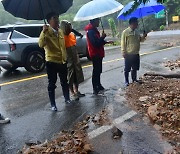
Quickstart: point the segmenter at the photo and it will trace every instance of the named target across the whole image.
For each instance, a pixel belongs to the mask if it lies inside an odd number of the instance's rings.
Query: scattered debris
[[[86,154],[94,150],[88,142],[87,135],[85,131],[81,130],[76,130],[74,131],[63,131],[53,140],[48,142],[48,141],[43,142],[45,143],[39,144],[32,144],[29,146],[25,145],[22,151],[23,154],[38,154],[45,153],[49,154],[54,153],[60,154],[65,153],[75,153]]]
[[[116,127],[114,126],[112,129],[112,135],[113,139],[117,139],[121,138],[121,137],[123,134],[123,132]]]
[[[147,112],[149,117],[150,117],[154,122],[155,118],[156,120],[159,113],[157,109],[157,104],[153,105],[149,107]]]
[[[180,59],[179,59],[175,61],[169,61],[168,59],[168,61],[164,63],[164,66],[169,68],[171,71],[176,69],[180,68]]]
[[[155,124],[155,128],[157,128],[161,132],[163,136],[167,138],[170,143],[174,146],[176,151],[180,151],[180,80],[175,78],[165,78],[161,76],[156,76],[150,75],[146,75],[142,77],[143,83],[144,84],[130,84],[130,85],[127,89],[126,93],[126,97],[131,106],[133,107],[141,113],[145,115],[148,115],[152,120],[153,124]]]
[[[158,73],[148,72],[149,73],[145,73],[144,76],[153,76],[157,78],[155,79],[160,78],[158,79],[169,78],[180,78],[180,73],[179,72],[175,73],[170,73],[166,74],[162,73]]]
[[[38,141],[33,142],[35,141],[31,141],[24,143],[28,146],[32,146],[42,144],[40,143],[42,142]]]
[[[61,131],[56,137],[56,138],[50,141],[47,141],[47,139],[44,143],[38,142],[40,141],[35,142],[29,141],[31,142],[27,142],[20,153],[25,154],[40,154],[44,153],[51,154],[62,154],[66,153],[68,154],[72,153],[85,154],[89,153],[93,151],[93,148],[89,142],[86,131],[89,127],[89,124],[92,123],[95,125],[99,126],[100,125],[110,124],[108,117],[108,113],[106,109],[101,110],[98,114],[90,116],[86,116],[84,121],[79,122],[74,126],[74,130],[65,131]]]
[[[150,97],[148,96],[143,96],[139,98],[139,101],[144,102]]]

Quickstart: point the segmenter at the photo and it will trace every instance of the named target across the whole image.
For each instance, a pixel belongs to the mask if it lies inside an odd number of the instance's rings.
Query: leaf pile
[[[87,154],[93,151],[93,149],[89,142],[87,135],[87,131],[86,130],[90,127],[88,126],[92,123],[95,125],[93,126],[99,125],[101,126],[105,124],[109,123],[108,114],[109,113],[105,110],[107,109],[104,109],[97,114],[90,116],[86,116],[84,120],[80,122],[79,122],[74,126],[74,130],[67,131],[63,131],[59,133],[56,137],[56,138],[51,141],[46,141],[43,143],[39,142],[39,141],[35,143],[26,143],[21,152],[18,153],[29,154],[76,154]]]
[[[61,154],[79,153],[77,154],[86,154],[92,151],[92,147],[91,146],[88,142],[86,136],[87,136],[84,130],[77,130],[75,131],[62,131],[54,140],[47,142],[46,140],[44,143],[30,146],[25,145],[22,151],[23,154]]]
[[[162,134],[169,140],[171,144],[175,146],[179,151],[180,149],[180,80],[176,79],[166,79],[160,76],[156,77],[152,76],[145,76],[142,78],[143,84],[132,84],[127,88],[126,95],[128,102],[139,111],[143,114],[148,115],[155,125],[158,125]]]

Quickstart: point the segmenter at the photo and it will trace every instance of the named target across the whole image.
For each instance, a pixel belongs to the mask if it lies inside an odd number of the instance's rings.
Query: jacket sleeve
[[[121,38],[121,51],[122,53],[126,53],[127,52],[126,49],[127,45],[127,41],[126,37],[125,32],[123,32]]]
[[[88,37],[93,46],[99,47],[105,44],[106,44],[106,42],[103,37],[98,38],[96,35],[96,34],[93,30],[89,30],[87,34]]]
[[[39,42],[38,43],[40,48],[44,48],[46,45],[46,34],[43,32],[42,31],[39,38]]]

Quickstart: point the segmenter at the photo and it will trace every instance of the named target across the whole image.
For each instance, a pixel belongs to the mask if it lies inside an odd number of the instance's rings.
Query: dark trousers
[[[70,99],[69,94],[69,87],[67,79],[67,64],[60,64],[51,62],[47,62],[46,65],[47,72],[48,78],[48,92],[51,104],[51,106],[56,106],[55,99],[55,92],[57,79],[57,75],[59,76],[61,85],[62,87],[63,94],[65,99],[65,101]]]
[[[100,77],[102,72],[102,59],[104,58],[97,57],[93,57],[92,60],[93,66],[92,81],[93,89],[94,91],[98,91],[98,90],[101,85],[101,81]]]
[[[139,54],[134,54],[136,55],[126,55],[125,60],[125,70],[124,68],[125,82],[128,83],[129,83],[129,73],[131,70],[131,73],[132,81],[136,81],[137,79],[137,70],[139,70],[140,66],[140,58]]]

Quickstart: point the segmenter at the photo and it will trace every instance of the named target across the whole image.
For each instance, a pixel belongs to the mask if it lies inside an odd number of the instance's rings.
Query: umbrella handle
[[[101,18],[100,19],[100,20],[103,32],[104,34],[104,28]]]
[[[46,23],[47,25],[45,18],[45,17],[42,6],[41,0],[39,0],[40,8],[41,11],[43,16],[43,20],[46,26]]]

